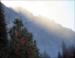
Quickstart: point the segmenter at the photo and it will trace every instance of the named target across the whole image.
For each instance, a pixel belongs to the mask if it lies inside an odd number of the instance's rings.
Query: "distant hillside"
[[[48,52],[46,53],[48,53],[53,56],[52,57],[54,56],[55,58],[57,56],[57,52],[60,50],[61,50],[62,41],[64,40],[65,41],[67,45],[69,45],[73,44],[75,40],[74,41],[75,35],[74,37],[75,33],[75,32],[74,32],[71,30],[67,28],[65,28],[60,25],[56,23],[55,22],[43,17],[39,16],[36,17],[34,16],[29,12],[24,9],[20,8],[19,7],[19,11],[16,7],[16,10],[9,8],[3,5],[5,13],[5,17],[7,25],[7,28],[10,29],[12,27],[14,19],[16,18],[20,18],[23,22],[24,24],[31,33],[32,31],[34,39],[38,40],[37,41],[37,44],[40,50],[40,52],[43,52],[44,50]]]

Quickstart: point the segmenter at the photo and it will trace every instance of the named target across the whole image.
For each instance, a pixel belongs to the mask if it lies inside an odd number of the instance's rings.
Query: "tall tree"
[[[58,58],[62,58],[62,56],[60,52],[58,52]]]
[[[0,58],[6,58],[4,56],[5,54],[7,41],[7,35],[6,28],[5,19],[4,12],[3,5],[0,1]]]
[[[4,46],[6,44],[6,40],[7,40],[7,32],[6,32],[5,16],[4,15],[3,7],[2,6],[3,6],[2,3],[0,2],[0,43],[3,43],[4,45],[1,46]],[[1,45],[1,44],[0,45]]]
[[[67,56],[66,52],[67,53],[66,45],[64,41],[62,43],[62,50],[63,58],[66,58]]]
[[[33,36],[32,36],[32,33],[28,32],[28,30],[23,26],[23,24],[21,20],[18,19],[15,19],[14,25],[13,28],[10,30],[11,40],[13,41],[11,42],[11,48],[12,48],[13,52],[15,54],[13,55],[14,58],[16,56],[17,58],[38,58],[39,55],[37,54],[38,51],[36,47],[36,42],[35,41],[33,41],[33,39],[32,39]],[[14,56],[14,55],[16,55]]]

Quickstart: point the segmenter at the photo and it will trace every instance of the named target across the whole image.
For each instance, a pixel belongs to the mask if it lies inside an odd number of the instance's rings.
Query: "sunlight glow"
[[[29,11],[35,16],[43,16],[55,21],[63,26],[71,29],[74,30],[74,1],[1,1],[8,7],[13,7],[11,8],[15,7],[19,7],[17,6],[22,7]]]

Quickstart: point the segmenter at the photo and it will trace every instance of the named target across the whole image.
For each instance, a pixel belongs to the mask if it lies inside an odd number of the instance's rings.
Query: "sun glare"
[[[64,1],[66,2],[62,1],[36,1],[38,2],[34,1],[1,1],[8,7],[18,7],[19,6],[24,8],[29,11],[35,16],[43,16],[53,20],[65,27],[69,28],[73,30],[74,30],[74,1]]]

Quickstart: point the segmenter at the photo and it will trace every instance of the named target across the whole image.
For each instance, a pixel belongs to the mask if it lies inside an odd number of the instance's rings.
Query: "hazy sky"
[[[38,15],[44,16],[55,21],[63,26],[71,29],[74,30],[74,10],[75,12],[74,7],[74,1],[2,1],[6,6],[11,7],[19,7],[17,6],[22,7],[28,10],[28,11],[33,12],[31,13],[35,16],[40,16]]]

